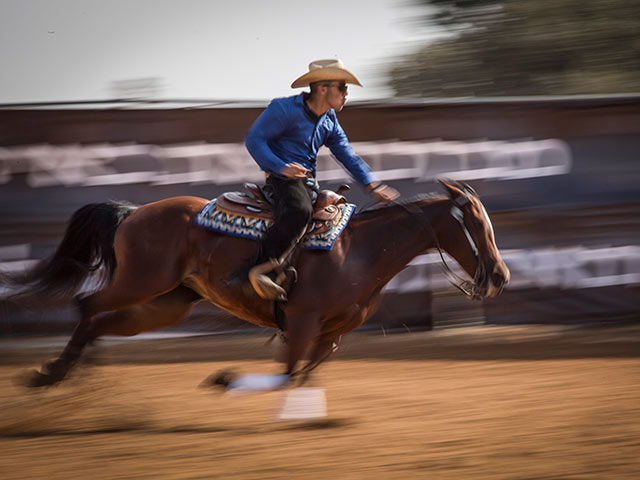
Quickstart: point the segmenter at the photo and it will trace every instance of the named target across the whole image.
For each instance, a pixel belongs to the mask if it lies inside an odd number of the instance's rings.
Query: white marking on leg
[[[285,386],[290,382],[290,375],[278,375],[256,374],[246,374],[234,379],[227,388],[229,392],[237,394],[257,393],[262,392],[276,390]]]
[[[327,411],[325,391],[323,388],[295,388],[290,390],[286,391],[283,403],[277,415],[278,420],[313,420],[323,418],[327,416]]]

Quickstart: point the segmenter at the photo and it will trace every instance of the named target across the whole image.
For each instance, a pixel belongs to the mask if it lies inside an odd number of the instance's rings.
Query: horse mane
[[[404,199],[388,204],[377,205],[372,207],[361,210],[356,214],[359,216],[384,210],[396,208],[404,208],[408,205],[421,204],[430,203],[442,199],[443,194],[435,192],[430,192],[428,193],[421,193],[406,199]],[[475,190],[469,185],[463,182],[448,180],[447,183],[455,186],[461,190],[466,194],[478,199],[479,197]]]
[[[377,205],[360,211],[356,214],[359,218],[363,218],[369,215],[372,215],[379,211],[403,208],[408,205],[431,203],[447,197],[443,193],[431,192],[429,193],[420,193],[409,198],[396,201],[390,204]]]

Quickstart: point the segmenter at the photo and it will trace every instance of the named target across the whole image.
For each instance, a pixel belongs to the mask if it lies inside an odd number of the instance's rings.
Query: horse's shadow
[[[147,425],[124,425],[108,427],[66,429],[44,428],[0,428],[0,438],[9,439],[30,439],[48,437],[66,437],[132,434],[172,435],[177,434],[191,434],[195,435],[229,433],[241,435],[262,434],[270,432],[283,431],[338,429],[344,428],[354,425],[353,421],[343,418],[331,418],[309,422],[281,423],[272,424],[267,427],[255,428],[243,426],[196,426],[188,425],[182,426],[178,425],[174,426],[158,427]]]
[[[86,429],[82,428],[74,429],[56,429],[52,428],[36,429],[26,429],[10,428],[0,428],[0,438],[10,439],[23,438],[60,437],[90,436],[144,433],[160,435],[165,434],[211,434],[234,431],[238,433],[249,434],[258,432],[248,428],[240,427],[236,428],[228,427],[209,426],[205,427],[195,426],[182,426],[166,427],[160,428],[151,426],[135,425],[128,426],[123,425],[121,426],[92,428]]]
[[[0,419],[0,439],[118,435],[136,434],[145,435],[170,435],[174,434],[205,435],[224,433],[235,435],[248,435],[282,431],[336,429],[346,428],[353,424],[352,419],[331,417],[304,421],[284,421],[266,418],[253,425],[234,425],[230,422],[199,425],[193,421],[172,423],[164,415],[159,419],[142,399],[134,404],[119,401],[121,386],[116,380],[104,378],[95,368],[86,365],[76,371],[74,376],[59,385],[36,390],[25,387],[14,380],[12,393],[8,387],[3,390],[9,394],[0,400],[3,415]]]
[[[273,428],[274,431],[301,430],[324,430],[346,428],[355,425],[356,421],[346,418],[327,418],[318,420],[299,422],[295,422],[276,424]]]

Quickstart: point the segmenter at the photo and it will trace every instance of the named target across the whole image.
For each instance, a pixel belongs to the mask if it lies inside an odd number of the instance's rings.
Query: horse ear
[[[459,182],[454,180],[438,178],[438,182],[442,184],[449,194],[452,199],[458,196],[463,195],[469,195],[477,197],[478,196],[474,189],[469,185],[463,182]]]
[[[476,192],[471,186],[466,183],[461,182],[459,184],[464,192],[472,195],[477,197],[477,193]]]
[[[438,181],[445,189],[448,193],[451,198],[454,199],[459,196],[464,195],[463,189],[464,187],[457,182],[446,179],[438,179]]]

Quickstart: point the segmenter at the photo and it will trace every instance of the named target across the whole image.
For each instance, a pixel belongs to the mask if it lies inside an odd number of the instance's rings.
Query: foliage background
[[[407,55],[391,67],[390,83],[397,97],[406,97],[598,94],[640,92],[640,0],[416,0],[426,8],[424,16],[418,19],[418,28],[436,24],[446,29],[448,35]]]

